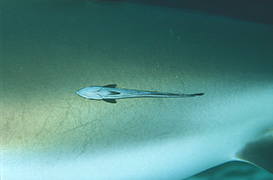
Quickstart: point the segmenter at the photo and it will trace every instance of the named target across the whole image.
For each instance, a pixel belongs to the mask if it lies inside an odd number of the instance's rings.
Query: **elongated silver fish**
[[[205,93],[185,94],[164,93],[163,92],[149,91],[136,90],[124,89],[116,88],[116,84],[108,84],[110,85],[102,86],[95,86],[87,87],[83,88],[76,92],[78,95],[84,98],[94,100],[102,100],[106,102],[112,103],[116,103],[116,99],[133,98],[143,98],[147,97],[158,98],[175,98],[194,97],[201,96]]]

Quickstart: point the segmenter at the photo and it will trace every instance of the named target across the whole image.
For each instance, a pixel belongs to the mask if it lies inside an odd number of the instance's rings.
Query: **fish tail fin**
[[[194,94],[181,94],[181,96],[190,97],[196,97],[204,95],[204,93],[196,93]]]

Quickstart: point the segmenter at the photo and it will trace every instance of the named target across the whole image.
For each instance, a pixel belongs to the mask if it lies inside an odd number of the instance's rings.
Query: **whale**
[[[105,2],[96,3],[83,1],[43,1],[15,0],[3,2],[3,13],[2,24],[3,29],[1,61],[1,75],[0,114],[1,118],[0,133],[1,179],[6,180],[20,179],[25,180],[61,179],[70,180],[79,179],[83,180],[162,179],[186,179],[211,168],[235,161],[254,165],[255,169],[271,178],[273,171],[273,50],[273,26],[243,21],[158,6],[147,6],[142,4]],[[119,99],[118,87],[102,87],[114,83],[126,90],[136,90],[177,93],[205,93],[201,96],[180,98],[137,98]],[[74,92],[87,86],[105,88],[106,95],[111,90],[115,90],[111,97],[119,103],[104,103],[103,99],[93,100],[84,99]],[[245,178],[251,179],[251,174]]]
[[[136,90],[124,89],[116,88],[116,84],[108,84],[110,85],[102,86],[94,86],[83,88],[77,91],[76,93],[80,96],[87,99],[100,100],[111,103],[116,103],[116,99],[133,98],[142,98],[146,97],[161,98],[173,98],[192,97],[196,97],[201,96],[205,93],[187,94],[183,94],[165,93],[153,91],[146,91]]]

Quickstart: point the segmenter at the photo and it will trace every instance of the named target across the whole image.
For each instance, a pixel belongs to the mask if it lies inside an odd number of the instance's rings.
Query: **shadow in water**
[[[206,0],[208,1],[200,0],[100,0],[102,1],[116,1],[123,2],[138,3],[150,5],[165,6],[165,7],[185,9],[198,11],[216,15],[221,16],[237,19],[255,22],[267,24],[273,24],[273,1],[269,0],[224,0],[220,1],[216,0]]]

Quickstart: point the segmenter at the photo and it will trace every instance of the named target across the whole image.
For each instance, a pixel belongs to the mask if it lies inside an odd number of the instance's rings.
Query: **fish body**
[[[116,84],[109,84],[111,85],[101,86],[94,86],[83,88],[76,92],[79,96],[83,97],[83,98],[95,100],[104,100],[105,102],[116,103],[115,99],[134,98],[145,98],[149,97],[154,98],[175,98],[194,97],[201,96],[205,93],[187,94],[183,94],[165,93],[153,91],[146,91],[136,90],[124,89],[116,88]]]

